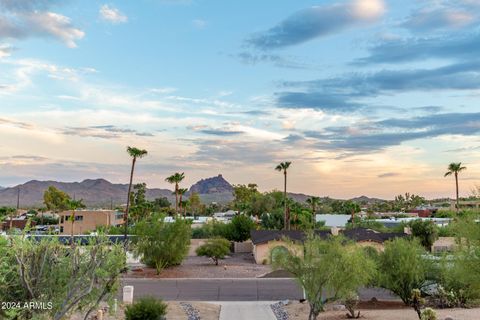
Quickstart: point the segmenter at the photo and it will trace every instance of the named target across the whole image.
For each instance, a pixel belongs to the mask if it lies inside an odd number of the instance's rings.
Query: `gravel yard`
[[[163,270],[159,276],[154,269],[145,267],[137,271],[129,271],[126,277],[153,278],[255,278],[271,271],[270,265],[259,265],[255,263],[252,254],[248,253],[237,253],[227,257],[219,261],[219,265],[215,266],[211,259],[204,257],[190,256],[185,259],[181,265]]]
[[[380,304],[376,310],[371,306],[364,306],[360,309],[361,313],[361,318],[367,320],[414,320],[418,319],[417,315],[413,309],[401,306],[400,304],[396,305],[384,305]],[[480,308],[475,308],[473,309],[437,309],[438,320],[443,320],[448,316],[455,320],[476,320],[480,319]],[[309,307],[307,303],[293,302],[284,307],[288,314],[288,320],[304,320],[308,319]],[[346,319],[346,311],[334,311],[330,310],[320,314],[319,319],[324,320],[335,320]]]

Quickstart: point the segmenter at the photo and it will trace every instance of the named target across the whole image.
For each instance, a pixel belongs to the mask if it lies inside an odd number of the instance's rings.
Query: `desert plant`
[[[211,258],[216,265],[218,265],[218,260],[224,258],[230,251],[230,243],[227,239],[218,238],[214,239],[210,239],[206,241],[206,243],[200,246],[196,250],[197,256],[203,256]]]
[[[433,244],[438,237],[438,229],[436,225],[431,221],[414,220],[410,224],[411,231],[413,236],[418,238],[423,247],[427,250],[430,251]]]
[[[188,248],[190,244],[191,230],[189,221],[178,219],[171,223],[164,222],[164,215],[156,213],[150,217],[141,221],[135,226],[134,231],[136,236],[134,240],[134,253],[137,257],[141,257],[142,261],[150,267],[155,267],[158,275],[163,268],[180,264],[188,253]]]
[[[344,301],[345,308],[346,308],[348,312],[346,316],[350,319],[356,319],[360,318],[360,311],[356,312],[357,306],[358,308],[359,298],[357,294],[352,292],[352,293],[348,295]]]
[[[413,289],[411,295],[411,300],[410,304],[412,307],[416,312],[419,318],[420,320],[421,318],[422,308],[423,304],[424,306],[425,300],[421,295],[421,293],[419,289]]]
[[[437,320],[437,316],[436,311],[431,308],[424,308],[426,309],[422,310],[420,319],[423,320]]]
[[[241,242],[250,239],[250,231],[255,228],[255,224],[248,216],[244,215],[238,215],[233,217],[232,221],[228,224],[226,228],[226,232],[225,236],[228,240],[233,241]]]
[[[416,289],[420,289],[424,286],[427,273],[430,267],[429,263],[423,256],[425,251],[416,240],[412,240],[401,238],[397,238],[386,243],[384,252],[379,256],[379,281],[381,286],[392,291],[401,298],[406,305],[411,305],[412,299],[412,290]]]
[[[375,265],[356,245],[345,242],[341,237],[337,237],[327,240],[323,240],[314,235],[310,234],[304,244],[304,255],[299,255],[293,242],[288,242],[289,249],[278,252],[272,262],[275,269],[282,269],[292,273],[299,283],[304,289],[306,297],[310,306],[309,320],[315,320],[324,309],[326,302],[347,299],[357,292],[359,287],[363,286],[369,282]]]
[[[167,305],[160,300],[158,300],[152,297],[143,297],[133,304],[126,307],[125,312],[125,320],[160,320],[165,319],[165,315],[167,314]]]

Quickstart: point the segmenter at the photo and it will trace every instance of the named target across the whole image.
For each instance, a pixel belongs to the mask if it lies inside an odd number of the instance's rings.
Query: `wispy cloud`
[[[300,11],[287,18],[269,30],[252,35],[246,42],[259,49],[266,50],[275,49],[295,45],[320,37],[335,33],[347,28],[362,24],[369,23],[376,21],[383,16],[386,9],[383,0],[353,0],[346,3],[339,3],[331,5],[314,6]]]
[[[82,39],[85,33],[73,25],[69,17],[53,12],[47,10],[59,1],[50,1],[46,0],[42,1],[22,1],[0,0],[0,8],[2,8],[0,15],[0,38],[8,38],[19,39],[33,37],[51,37],[61,41],[69,47],[73,48],[77,46],[76,41]]]
[[[101,18],[106,21],[116,24],[125,23],[128,21],[128,17],[118,9],[112,6],[105,4],[100,7],[99,13]]]

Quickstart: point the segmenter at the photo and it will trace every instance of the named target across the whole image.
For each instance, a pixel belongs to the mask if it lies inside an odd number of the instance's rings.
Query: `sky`
[[[288,191],[341,198],[363,195],[391,199],[398,194],[408,192],[431,198],[455,195],[454,179],[443,177],[449,162],[463,162],[468,169],[460,174],[460,194],[467,195],[480,178],[480,0],[406,0],[290,1],[138,0],[134,1],[28,0],[0,0],[0,186],[11,186],[31,180],[80,181],[87,178],[104,178],[116,183],[127,183],[131,160],[126,152],[127,145],[148,149],[148,156],[137,162],[135,180],[151,187],[169,187],[164,178],[175,172],[186,172],[185,186],[220,173],[232,184],[257,183],[261,191],[283,188],[283,175],[273,169],[280,161],[292,161],[288,176]]]

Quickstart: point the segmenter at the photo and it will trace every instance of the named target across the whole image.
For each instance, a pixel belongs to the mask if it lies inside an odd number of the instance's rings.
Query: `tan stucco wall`
[[[73,225],[73,235],[84,234],[93,231],[100,226],[108,226],[122,224],[124,219],[115,219],[115,215],[116,211],[110,210],[88,211],[90,210],[80,210],[75,212],[75,216],[83,216],[83,221],[75,221]],[[59,214],[60,220],[59,226],[63,228],[62,234],[70,235],[72,230],[72,222],[68,220],[72,213],[71,211],[66,211]],[[62,224],[62,216],[64,221]]]
[[[371,247],[375,248],[378,252],[383,252],[384,250],[384,245],[381,243],[376,242],[372,241],[359,241],[361,242],[357,242],[356,244],[361,247]]]
[[[257,264],[262,264],[266,263],[269,264],[271,263],[270,258],[270,251],[274,248],[278,246],[283,246],[291,250],[295,251],[297,255],[303,255],[303,245],[299,244],[288,244],[284,241],[280,240],[278,241],[269,241],[271,242],[255,245],[254,244],[253,251],[254,257]]]

